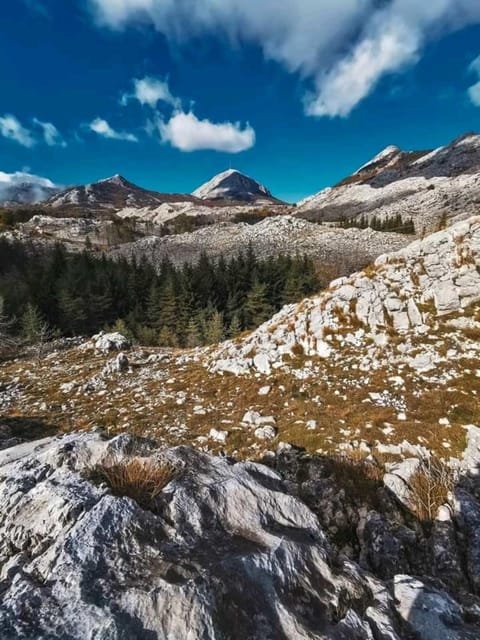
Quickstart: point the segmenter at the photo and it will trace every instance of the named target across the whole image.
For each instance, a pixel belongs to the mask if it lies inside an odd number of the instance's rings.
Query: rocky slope
[[[335,221],[365,216],[371,219],[374,215],[380,219],[395,218],[398,214],[413,219],[417,232],[428,231],[437,228],[442,216],[453,222],[478,214],[480,207],[480,135],[468,134],[455,140],[450,144],[432,151],[406,152],[394,146],[388,147],[352,175],[333,187],[324,190],[298,203],[298,215],[311,220],[324,221]]]
[[[154,442],[123,436],[108,441],[97,433],[45,439],[0,451],[0,630],[3,640],[43,638],[156,640],[198,639],[307,640],[397,640],[422,639],[473,640],[479,636],[479,568],[475,529],[480,523],[480,507],[474,496],[478,482],[468,472],[474,471],[479,457],[466,458],[450,507],[442,507],[432,529],[422,527],[385,488],[378,487],[379,504],[390,511],[388,520],[376,510],[363,508],[358,532],[363,550],[359,563],[348,559],[324,533],[315,511],[323,517],[334,507],[337,520],[356,510],[346,494],[332,493],[331,478],[323,461],[279,454],[273,464],[277,471],[249,462],[236,464],[225,458],[213,458],[188,448],[158,449]],[[94,484],[90,479],[93,464],[124,464],[133,457],[149,464],[169,464],[176,474],[147,508],[125,495],[113,495],[106,484]],[[405,570],[420,570],[429,556],[428,574],[408,574]],[[303,479],[294,479],[297,465],[303,467]],[[310,498],[311,509],[295,494]],[[465,553],[465,571],[460,562],[460,553]]]
[[[258,205],[265,204],[269,204],[280,201],[275,199],[267,188],[251,178],[234,169],[230,169],[217,175],[194,191],[192,195],[198,198],[213,200],[229,200],[254,203]]]
[[[262,257],[281,254],[304,254],[330,264],[334,262],[360,265],[370,261],[386,250],[392,251],[407,245],[411,241],[411,237],[400,234],[375,232],[370,229],[334,229],[299,219],[285,213],[280,216],[273,216],[253,225],[242,223],[223,223],[199,229],[194,232],[163,237],[152,237],[143,238],[133,243],[125,244],[111,251],[112,256],[143,257],[158,265],[166,256],[174,263],[193,262],[204,252],[213,257],[235,255],[241,249],[246,250],[250,244],[257,255]]]
[[[366,350],[362,365],[367,368],[376,367],[376,352],[395,351],[395,336],[402,335],[402,352],[400,360],[419,370],[434,369],[437,357],[428,343],[429,334],[435,331],[436,319],[455,312],[465,313],[466,309],[480,300],[480,217],[475,217],[413,243],[400,251],[379,257],[371,268],[331,283],[327,291],[319,296],[285,308],[246,339],[223,345],[215,355],[214,369],[237,372],[248,371],[252,365],[264,373],[269,373],[273,367],[283,367],[284,357],[297,353],[345,362],[343,348],[346,342]]]
[[[189,351],[137,348],[114,357],[89,340],[58,351],[57,347],[41,361],[29,356],[3,364],[0,370],[0,406],[13,425],[24,423],[61,429],[90,428],[101,425],[111,433],[132,428],[168,444],[192,444],[214,452],[221,450],[242,457],[258,456],[283,442],[323,454],[345,449],[375,456],[386,452],[402,458],[413,451],[428,450],[438,456],[460,454],[468,426],[480,420],[479,386],[480,354],[479,218],[473,218],[384,257],[362,272],[332,283],[321,295],[287,307],[254,332],[212,348],[200,348]]]

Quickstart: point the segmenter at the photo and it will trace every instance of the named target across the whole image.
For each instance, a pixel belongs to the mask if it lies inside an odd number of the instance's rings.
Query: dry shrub
[[[439,459],[431,458],[420,461],[421,465],[417,471],[412,477],[409,482],[411,507],[418,519],[425,522],[432,522],[436,516],[439,507],[447,502],[449,494],[454,488],[455,484],[455,471],[444,462]]]
[[[86,474],[89,479],[96,484],[105,483],[110,489],[113,495],[120,497],[129,497],[136,501],[142,508],[155,512],[159,508],[158,499],[162,491],[168,483],[179,475],[180,469],[171,463],[135,456],[120,459],[115,455],[88,469]]]
[[[296,343],[291,347],[291,352],[293,356],[303,356],[305,352],[303,347],[300,343]]]
[[[480,341],[480,327],[470,327],[465,329],[464,330],[464,336],[469,339],[473,341]]]

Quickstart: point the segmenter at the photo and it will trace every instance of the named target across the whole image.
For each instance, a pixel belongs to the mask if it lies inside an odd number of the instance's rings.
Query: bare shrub
[[[446,503],[450,492],[454,489],[456,477],[455,471],[451,467],[441,460],[436,458],[429,458],[421,461],[421,465],[417,471],[412,477],[409,482],[411,507],[419,520],[429,522],[433,521],[440,506]]]
[[[162,491],[168,483],[179,475],[181,469],[171,463],[137,456],[133,456],[122,459],[112,456],[89,468],[86,473],[87,478],[96,484],[105,483],[110,489],[113,495],[120,497],[126,496],[136,501],[142,508],[155,512],[158,508],[158,499]]]

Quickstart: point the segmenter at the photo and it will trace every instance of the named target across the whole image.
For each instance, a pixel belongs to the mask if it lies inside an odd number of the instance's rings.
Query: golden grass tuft
[[[158,498],[167,484],[178,476],[180,471],[178,467],[170,463],[137,456],[120,459],[116,456],[112,456],[86,470],[86,476],[96,484],[105,483],[116,497],[129,497],[136,501],[143,509],[155,512],[158,508]]]
[[[444,462],[437,458],[422,460],[421,465],[417,472],[413,475],[409,482],[411,508],[419,520],[426,522],[432,522],[436,516],[439,507],[448,501],[449,493],[454,489],[455,483],[455,473],[453,469]]]

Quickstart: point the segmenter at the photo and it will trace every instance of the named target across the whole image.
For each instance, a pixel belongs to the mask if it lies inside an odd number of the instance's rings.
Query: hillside
[[[185,195],[158,193],[144,189],[134,184],[117,174],[109,178],[90,184],[71,187],[51,197],[45,204],[46,208],[68,210],[72,213],[81,211],[83,215],[88,212],[100,215],[103,210],[114,212],[129,207],[138,208],[159,206],[164,203],[189,202],[195,201],[191,196]]]
[[[93,343],[55,353],[32,368],[27,360],[2,366],[0,382],[6,385],[5,408],[14,415],[39,416],[49,424],[91,427],[99,423],[114,431],[127,426],[170,443],[196,443],[214,450],[220,445],[208,435],[213,426],[225,433],[220,446],[248,456],[264,449],[253,433],[257,418],[243,419],[247,410],[266,417],[264,423],[273,427],[273,443],[283,441],[327,451],[362,442],[371,450],[378,444],[398,447],[406,439],[413,445],[428,446],[438,453],[458,451],[464,440],[464,426],[479,420],[478,386],[475,371],[479,370],[480,288],[479,264],[480,219],[474,218],[379,259],[364,271],[332,283],[324,293],[295,305],[288,305],[253,333],[213,348],[188,351],[140,349],[129,354],[130,365],[123,374],[109,373],[109,355],[94,350]],[[153,426],[149,416],[157,416]]]
[[[26,640],[51,629],[78,640],[112,630],[144,638],[145,627],[157,637],[182,637],[187,633],[200,640],[204,629],[226,629],[232,615],[243,624],[228,636],[235,640],[277,638],[388,640],[426,639],[474,640],[478,637],[480,568],[478,560],[480,403],[480,217],[474,217],[379,258],[363,271],[334,282],[321,294],[285,307],[258,329],[217,346],[187,350],[134,347],[119,333],[56,341],[45,356],[27,352],[0,366],[0,507],[5,515],[0,522],[0,549],[5,559],[0,624],[1,637]],[[133,483],[115,480],[121,469],[138,470]],[[91,608],[101,595],[110,605]],[[99,565],[108,568],[101,581],[96,580]],[[64,613],[74,606],[77,622]]]
[[[323,221],[337,221],[347,219],[359,219],[362,215],[371,220],[375,216],[379,219],[391,219],[397,216],[412,218],[417,232],[434,230],[444,218],[451,223],[479,213],[480,204],[480,136],[476,134],[465,134],[448,145],[432,151],[409,152],[390,145],[353,174],[336,185],[320,192],[298,203],[298,215],[310,220]]]

